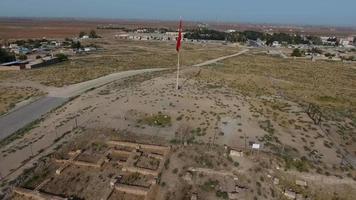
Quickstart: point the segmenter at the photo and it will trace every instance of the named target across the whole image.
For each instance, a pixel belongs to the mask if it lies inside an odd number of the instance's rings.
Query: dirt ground
[[[5,40],[14,39],[43,38],[43,37],[50,38],[60,38],[77,36],[80,31],[89,31],[97,28],[98,25],[108,25],[113,24],[120,27],[133,28],[145,28],[149,27],[154,28],[160,28],[177,29],[178,21],[143,20],[107,19],[64,19],[59,18],[55,19],[41,18],[0,18],[0,38]],[[343,27],[334,27],[331,29],[328,27],[322,27],[309,26],[303,27],[303,31],[305,34],[318,35],[324,35],[347,36],[355,34],[355,29]],[[254,24],[246,24],[215,22],[209,22],[209,27],[218,30],[227,30],[232,29],[244,31],[245,30],[251,30],[264,31],[265,27],[264,25]],[[272,28],[277,32],[286,32],[290,33],[292,29],[297,33],[299,33],[301,27],[283,26],[273,25]],[[197,22],[184,21],[184,29],[192,29],[197,27]],[[111,30],[99,30],[102,34],[106,32],[114,32]]]
[[[352,190],[356,172],[345,165],[336,144],[330,147],[324,144],[336,143],[324,134],[319,126],[314,125],[300,104],[279,97],[246,95],[233,87],[228,87],[217,80],[215,74],[219,72],[219,64],[206,68],[189,68],[183,70],[180,91],[175,90],[175,74],[170,72],[161,73],[151,76],[144,76],[116,82],[88,92],[73,100],[62,108],[58,109],[27,134],[25,138],[10,145],[3,150],[2,157],[8,153],[22,153],[15,147],[30,140],[38,140],[37,144],[55,141],[55,132],[60,136],[65,130],[71,132],[76,120],[81,128],[94,130],[113,130],[119,132],[135,133],[138,139],[143,136],[153,139],[157,137],[163,138],[162,142],[176,146],[160,182],[160,200],[179,195],[182,198],[194,195],[204,199],[223,199],[237,188],[230,188],[235,182],[238,186],[239,194],[248,199],[268,199],[283,198],[284,189],[292,189],[305,197],[320,199],[332,198],[336,195],[351,200],[354,194],[340,192]],[[303,174],[318,174],[322,177],[332,177],[330,183],[335,191],[332,195],[324,198],[313,183],[314,179]],[[247,157],[231,159],[224,148],[224,146],[247,151]],[[228,172],[235,175],[237,179],[211,175],[209,169]],[[295,187],[293,181],[300,178],[308,181],[309,186],[305,188]],[[286,184],[282,180],[289,172],[300,171],[303,175],[293,175],[294,179],[286,178]],[[261,152],[250,152],[252,143],[262,144]],[[186,174],[192,168],[203,168],[202,175],[198,173]],[[273,181],[277,176],[282,182],[276,186]],[[190,180],[191,184],[186,184],[185,179]],[[181,147],[185,142],[189,147]],[[329,188],[331,185],[327,185],[320,188]],[[56,126],[56,130],[47,128]],[[206,74],[213,78],[207,79]],[[99,131],[97,137],[102,137]],[[9,152],[10,148],[16,152]],[[74,134],[83,134],[80,131]],[[63,193],[70,194],[63,190]]]
[[[113,35],[109,35],[101,39],[97,39],[83,42],[83,45],[96,45],[103,49],[88,55],[75,55],[68,61],[44,68],[30,70],[14,71],[4,71],[0,72],[0,81],[5,82],[13,80],[30,81],[48,86],[53,86],[60,87],[93,79],[116,72],[138,69],[151,68],[167,68],[176,67],[176,62],[177,56],[174,42],[146,41],[139,41],[121,40],[115,39]],[[239,51],[238,47],[214,44],[205,45],[199,44],[187,44],[184,45],[181,55],[181,65],[188,66],[225,55],[233,54]]]
[[[294,191],[304,199],[354,199],[356,174],[351,162],[355,157],[355,72],[353,64],[333,62],[284,59],[265,55],[254,50],[243,55],[203,67],[191,67],[191,65],[238,51],[238,47],[216,45],[185,45],[182,52],[183,66],[180,78],[180,90],[175,89],[176,73],[172,70],[139,75],[114,82],[88,91],[48,114],[21,137],[0,148],[0,174],[5,177],[1,185],[2,189],[10,184],[34,189],[39,183],[53,175],[58,167],[51,159],[69,159],[68,152],[84,146],[86,150],[78,157],[79,161],[97,163],[107,147],[93,142],[111,139],[127,139],[132,141],[172,146],[172,151],[157,181],[158,186],[156,199],[190,199],[193,195],[200,199],[227,199],[234,196],[239,199],[285,199],[284,191]],[[174,69],[176,59],[173,43],[115,40],[108,44],[105,39],[94,41],[106,49],[98,54],[74,58],[67,63],[43,69],[0,74],[1,80],[13,79],[30,81],[36,84],[59,87],[95,78],[121,70],[167,66]],[[42,189],[55,195],[73,196],[89,199],[105,195],[113,175],[118,173],[117,165],[107,162],[102,169],[89,170],[85,167],[72,166],[60,176],[52,178]],[[318,106],[323,114],[322,123],[317,126],[306,112],[306,108],[311,103]],[[152,158],[143,153],[144,157],[137,160],[134,165],[150,170],[156,169],[158,165],[157,158]],[[145,177],[132,176],[123,173],[123,181],[133,181],[136,185],[146,186]],[[127,196],[115,191],[110,199],[140,199],[135,196]],[[21,168],[30,167],[33,163],[38,163],[13,182],[9,183],[10,177],[19,177]],[[120,154],[112,156],[112,162],[126,161],[129,157]],[[242,157],[229,155],[231,149],[244,152]],[[307,181],[307,186],[296,185],[295,180]],[[252,144],[260,144],[260,150],[252,150]],[[3,189],[4,194],[10,190]],[[128,151],[124,148],[117,150]]]

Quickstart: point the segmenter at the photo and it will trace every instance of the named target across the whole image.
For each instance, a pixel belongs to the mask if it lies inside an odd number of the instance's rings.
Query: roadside
[[[72,116],[63,115],[63,111],[67,109],[67,106],[60,107],[54,111],[51,115],[57,117],[47,118],[45,119],[31,131],[31,134],[27,134],[22,138],[20,138],[3,148],[1,148],[3,157],[0,158],[2,163],[11,161],[11,165],[7,166],[3,166],[1,172],[3,177],[6,177],[7,182],[13,180],[27,168],[32,166],[38,159],[52,152],[57,145],[68,139],[62,139],[65,138],[70,137],[74,134],[69,134],[76,130],[82,126],[89,126],[96,121],[95,116],[91,113],[100,102],[92,102],[90,107],[82,109]],[[76,84],[72,86],[64,87],[61,91],[60,89],[51,91],[46,98],[55,98],[66,99],[66,102],[70,97],[74,97],[92,89],[97,88],[111,82],[136,75],[140,75],[147,74],[144,72],[157,72],[165,70],[161,68],[159,69],[154,69],[138,70],[118,73],[83,83]],[[129,85],[131,85],[131,80],[126,80],[120,81],[123,85],[122,87],[125,88]],[[90,92],[86,96],[99,92],[96,89],[94,93]],[[81,119],[77,121],[75,116],[81,116]],[[79,97],[86,99],[87,97]],[[121,115],[120,111],[117,115]],[[87,113],[87,116],[82,114]],[[69,103],[69,106],[73,103]]]
[[[12,112],[0,117],[0,140],[4,139],[22,128],[33,121],[38,119],[45,114],[51,110],[54,109],[68,101],[69,98],[77,96],[92,88],[99,87],[106,84],[119,79],[144,73],[159,71],[165,70],[165,68],[158,68],[156,69],[152,69],[134,70],[116,73],[112,74],[96,79],[84,82],[61,88],[51,90],[48,95],[28,104],[21,107]]]

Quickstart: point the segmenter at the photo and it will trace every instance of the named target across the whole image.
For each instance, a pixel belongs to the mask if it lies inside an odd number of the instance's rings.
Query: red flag
[[[176,51],[179,52],[181,46],[182,34],[182,20],[180,20],[179,29],[177,41],[176,46]]]

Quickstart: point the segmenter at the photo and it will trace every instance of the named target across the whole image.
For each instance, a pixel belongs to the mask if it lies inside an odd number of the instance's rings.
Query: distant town
[[[312,60],[319,59],[349,62],[350,61],[356,61],[356,39],[355,35],[344,36],[328,35],[317,36],[294,33],[274,32],[269,29],[262,31],[247,30],[242,31],[231,29],[221,31],[210,28],[208,23],[198,23],[196,26],[184,31],[184,42],[193,43],[209,43],[238,44],[256,48],[268,48],[269,53],[274,54],[279,54],[283,56],[311,58]],[[100,37],[94,29],[87,33],[81,31],[77,37],[60,39],[48,39],[44,37],[40,39],[16,40],[7,40],[1,42],[0,70],[11,70],[30,69],[44,67],[66,60],[68,56],[76,54],[89,53],[97,50],[97,46],[89,46],[81,45],[81,41],[89,39],[95,39]],[[128,28],[110,24],[112,25],[98,25],[96,30],[118,30],[117,34],[115,34],[113,39],[169,41],[175,41],[177,36],[177,30],[166,28]]]

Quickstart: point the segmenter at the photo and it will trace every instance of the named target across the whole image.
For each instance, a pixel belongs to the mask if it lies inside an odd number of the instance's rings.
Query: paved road
[[[61,105],[67,101],[67,98],[51,97],[46,96],[41,98],[34,102],[20,108],[4,116],[0,117],[0,140],[1,140],[9,136],[13,133],[30,123],[34,121],[51,110]]]
[[[79,95],[92,88],[101,86],[119,79],[128,77],[140,74],[145,73],[164,70],[166,68],[156,68],[158,69],[153,69],[133,70],[112,74],[92,80],[76,84],[61,88],[58,88],[52,91],[46,96],[39,99],[29,104],[23,106],[19,108],[12,112],[0,117],[0,140],[4,139],[32,122],[40,118],[47,113],[52,110],[58,107],[67,101],[71,97]]]

